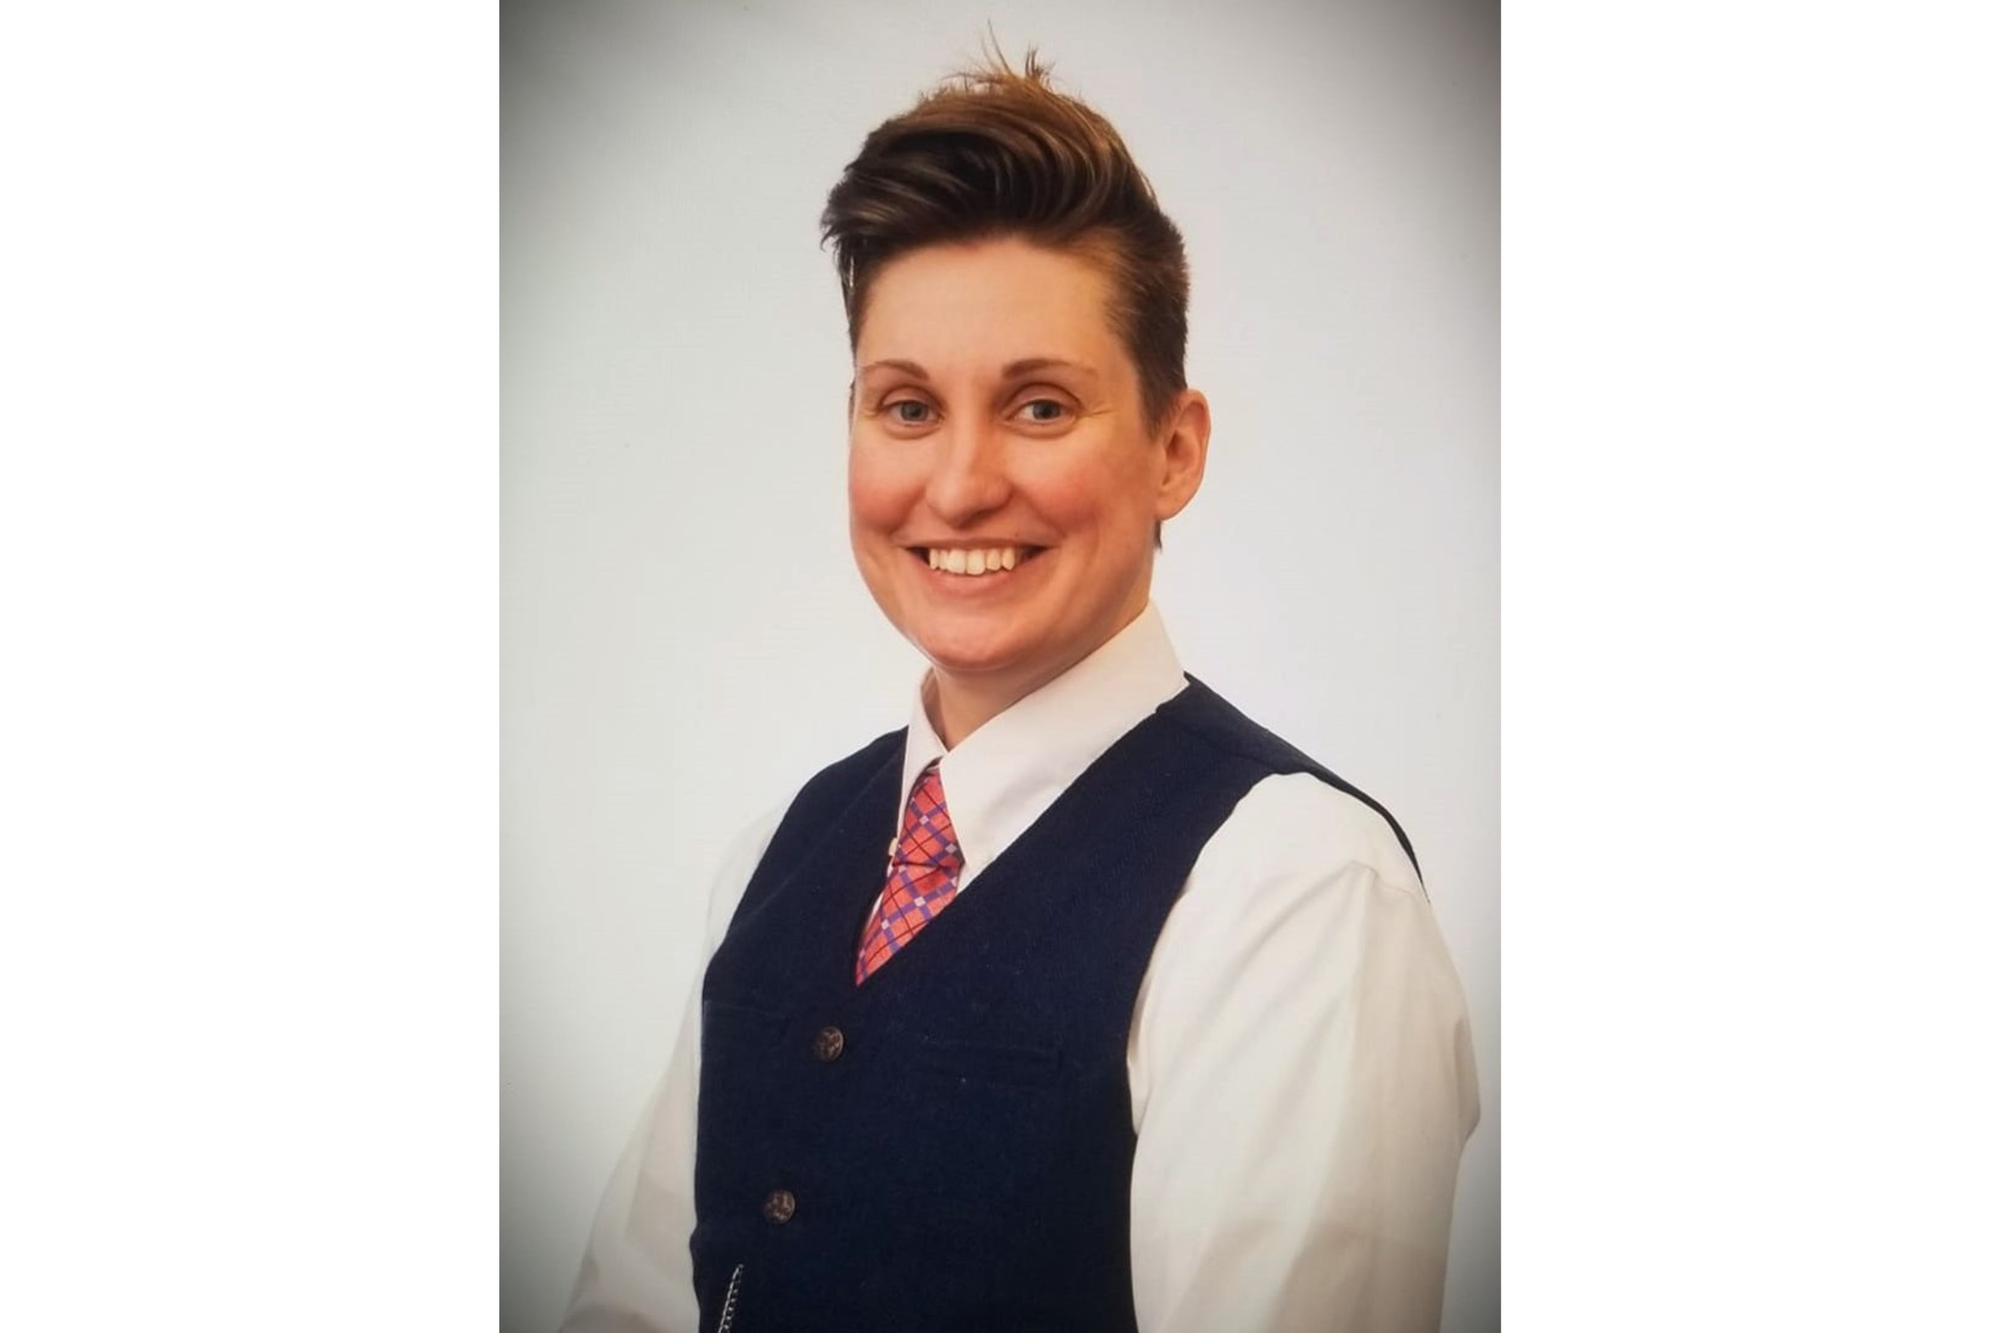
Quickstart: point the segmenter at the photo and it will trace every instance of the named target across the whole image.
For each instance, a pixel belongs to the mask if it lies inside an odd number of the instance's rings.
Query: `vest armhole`
[[[1158,711],[1182,730],[1225,752],[1252,763],[1272,774],[1306,772],[1367,806],[1386,822],[1416,872],[1420,889],[1428,900],[1420,864],[1408,836],[1386,806],[1249,717],[1193,675],[1185,673],[1190,686]]]

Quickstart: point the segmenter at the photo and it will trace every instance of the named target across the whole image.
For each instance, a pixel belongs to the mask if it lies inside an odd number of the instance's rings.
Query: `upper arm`
[[[1411,866],[1384,820],[1359,802],[1304,774],[1268,778],[1251,792],[1204,850],[1156,946],[1135,1017],[1129,1058],[1137,1129],[1132,1228],[1135,1299],[1145,1329],[1436,1328],[1459,1150],[1478,1116],[1463,992]]]

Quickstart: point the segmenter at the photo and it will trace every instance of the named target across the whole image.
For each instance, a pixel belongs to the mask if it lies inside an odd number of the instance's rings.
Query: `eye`
[[[1033,424],[1058,424],[1072,413],[1067,404],[1054,399],[1039,398],[1026,402],[1016,410],[1016,415]]]
[[[921,425],[929,423],[932,418],[931,405],[917,399],[902,399],[885,405],[885,410],[892,421],[901,425]]]

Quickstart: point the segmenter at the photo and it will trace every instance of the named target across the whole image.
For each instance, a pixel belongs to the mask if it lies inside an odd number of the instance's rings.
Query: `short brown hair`
[[[856,346],[870,286],[884,264],[901,254],[930,245],[1011,236],[1081,256],[1097,265],[1112,283],[1108,315],[1139,372],[1142,407],[1149,430],[1158,430],[1179,391],[1185,388],[1188,276],[1182,236],[1158,205],[1150,185],[1110,122],[1079,100],[1055,91],[1032,49],[1018,75],[996,54],[987,65],[950,77],[908,111],[876,127],[830,193],[821,221],[823,240],[832,243],[844,297],[851,347]]]

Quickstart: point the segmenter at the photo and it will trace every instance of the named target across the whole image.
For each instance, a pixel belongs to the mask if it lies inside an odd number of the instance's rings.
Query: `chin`
[[[1017,665],[1020,659],[1019,652],[997,644],[980,644],[949,637],[932,637],[913,640],[921,654],[937,669],[957,675],[968,676],[1005,671]]]

